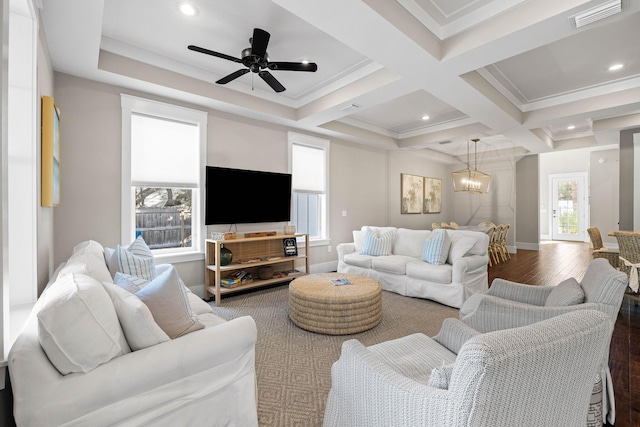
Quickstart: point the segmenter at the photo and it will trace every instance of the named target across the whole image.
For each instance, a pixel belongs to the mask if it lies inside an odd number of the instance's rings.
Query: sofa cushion
[[[354,246],[354,250],[359,253],[362,249],[364,246],[364,242],[365,238],[366,230],[354,230],[353,232]]]
[[[415,258],[407,256],[395,255],[391,255],[389,256],[382,256],[373,258],[371,261],[372,268],[377,271],[389,273],[393,274],[404,275],[406,274],[406,264],[411,262],[415,262],[417,260]]]
[[[121,272],[149,280],[153,280],[156,276],[154,256],[151,250],[140,235],[133,243],[126,247],[118,245],[115,249],[109,261],[109,270],[114,278],[116,272]]]
[[[152,313],[146,305],[135,295],[114,284],[107,283],[103,283],[114,305],[119,320],[130,348],[135,351],[155,345],[170,340],[169,336],[164,332],[154,320]]]
[[[452,264],[459,259],[465,256],[471,249],[475,245],[477,240],[470,237],[463,237],[456,240],[451,240],[451,243],[447,263]]]
[[[452,279],[452,266],[448,264],[440,265],[435,265],[420,261],[417,261],[406,264],[406,276],[427,281],[445,284],[451,283]]]
[[[38,336],[40,344],[49,359],[59,372],[64,375],[76,372],[88,372],[100,365],[116,357],[131,352],[122,330],[113,304],[102,284],[90,276],[82,274],[68,274],[61,277],[43,293],[40,309],[37,314],[38,322]]]
[[[89,240],[80,243],[73,248],[73,253],[59,272],[57,277],[61,277],[73,273],[89,275],[99,282],[111,282],[112,278],[104,261],[103,248],[101,244],[95,241]]]
[[[364,245],[360,253],[363,255],[380,256],[391,255],[393,248],[393,244],[395,236],[394,232],[390,230],[389,231],[381,232],[370,227],[366,231]]]
[[[452,374],[454,365],[452,364],[446,364],[448,365],[439,366],[432,369],[431,375],[426,385],[436,388],[444,390],[448,389]]]
[[[129,292],[133,294],[141,290],[151,282],[149,280],[128,274],[116,272],[114,279],[114,284]]]
[[[425,240],[432,234],[431,230],[412,230],[403,228],[399,228],[396,233],[395,241],[393,247],[393,255],[400,255],[409,256],[414,258],[421,259]]]
[[[444,264],[448,258],[451,242],[447,232],[443,229],[438,229],[433,231],[424,243],[422,255],[422,260],[431,264],[438,265]]]
[[[344,256],[343,260],[346,264],[351,265],[357,267],[369,269],[372,268],[372,261],[373,257],[369,255],[362,255],[359,253],[351,253]]]
[[[549,294],[546,299],[545,306],[566,306],[578,304],[582,304],[584,301],[584,292],[582,288],[575,278],[571,277],[558,284]]]
[[[165,333],[172,339],[203,328],[203,324],[199,322],[197,317],[190,307],[186,291],[181,283],[175,268],[171,267],[157,277],[141,290],[135,294],[149,307],[154,319]]]
[[[489,240],[489,236],[484,233],[480,232],[465,230],[447,230],[447,233],[450,238],[452,242],[459,240],[466,237],[473,239],[475,243],[472,247],[468,252],[469,255],[486,255],[488,251]]]

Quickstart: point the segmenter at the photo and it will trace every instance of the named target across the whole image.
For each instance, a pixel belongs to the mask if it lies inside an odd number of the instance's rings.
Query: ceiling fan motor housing
[[[265,54],[265,57],[261,57],[257,55],[252,54],[252,48],[248,47],[242,51],[241,56],[243,64],[249,68],[252,72],[256,73],[263,69],[267,67],[268,59],[268,54]]]

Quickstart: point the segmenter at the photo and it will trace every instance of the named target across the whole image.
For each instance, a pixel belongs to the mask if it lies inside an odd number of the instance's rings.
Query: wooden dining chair
[[[432,225],[432,230],[441,229],[442,227],[441,228],[440,224],[433,222]]]
[[[619,267],[620,271],[625,272],[629,277],[629,286],[628,293],[636,297],[640,297],[639,287],[640,263],[640,232],[619,231],[615,231],[614,234],[618,242],[620,250],[619,261]]]
[[[489,267],[493,266],[494,264],[493,258],[491,254],[491,244],[493,237],[494,234],[496,230],[496,227],[497,226],[493,225],[488,227],[485,231],[485,233],[489,238],[488,256],[489,260]]]

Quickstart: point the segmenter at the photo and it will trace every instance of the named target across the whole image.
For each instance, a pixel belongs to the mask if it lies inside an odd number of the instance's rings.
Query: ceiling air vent
[[[590,24],[618,13],[622,11],[622,0],[612,0],[574,16],[573,20],[576,28],[578,28]]]

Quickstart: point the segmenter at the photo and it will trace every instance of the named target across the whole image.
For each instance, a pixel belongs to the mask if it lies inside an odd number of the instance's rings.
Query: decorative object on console
[[[220,264],[221,266],[225,266],[231,263],[233,256],[232,252],[222,244],[220,248]]]
[[[424,177],[424,206],[423,213],[440,213],[442,209],[442,179],[434,178]]]
[[[423,177],[409,174],[401,174],[401,214],[419,214],[423,212],[424,189],[424,181]]]
[[[273,266],[262,266],[258,268],[258,277],[263,280],[271,279],[272,278],[274,274],[274,270]]]
[[[491,176],[487,174],[477,170],[477,144],[480,140],[476,138],[471,140],[474,144],[475,151],[474,160],[474,169],[470,170],[469,149],[470,142],[467,140],[467,167],[462,170],[454,172],[452,174],[455,192],[464,192],[472,194],[477,194],[488,193],[491,180]]]
[[[292,235],[295,234],[296,230],[296,226],[294,225],[286,225],[284,228],[284,234],[288,235]]]
[[[297,256],[298,254],[297,246],[297,242],[295,238],[284,238],[283,241],[284,256]]]

